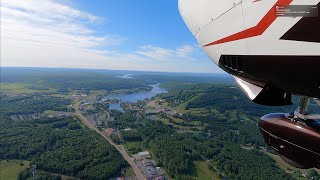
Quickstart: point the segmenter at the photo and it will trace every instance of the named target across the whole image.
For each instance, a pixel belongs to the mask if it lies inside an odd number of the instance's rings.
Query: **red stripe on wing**
[[[277,5],[281,5],[286,6],[284,5],[288,5],[294,0],[278,0],[275,4],[260,21],[256,26],[250,28],[245,30],[229,36],[216,41],[210,43],[203,46],[210,46],[223,43],[234,41],[238,40],[252,37],[261,35],[261,34],[266,31],[269,27],[276,19],[277,18],[275,9]]]

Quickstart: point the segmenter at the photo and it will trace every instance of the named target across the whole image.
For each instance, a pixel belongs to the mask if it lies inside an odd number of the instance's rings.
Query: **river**
[[[124,112],[123,108],[121,107],[121,103],[127,102],[134,103],[139,102],[137,101],[143,100],[147,98],[150,98],[162,93],[167,93],[167,91],[166,90],[159,87],[160,84],[155,84],[153,85],[149,85],[152,87],[151,91],[140,92],[131,94],[113,94],[109,95],[104,99],[115,99],[120,100],[119,102],[115,103],[109,103],[109,109],[112,110],[119,110],[120,112]]]

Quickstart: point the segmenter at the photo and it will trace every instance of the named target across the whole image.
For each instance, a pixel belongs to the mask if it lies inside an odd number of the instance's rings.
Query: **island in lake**
[[[129,102],[131,103],[135,103],[142,100],[149,98],[151,98],[159,94],[166,93],[168,92],[166,90],[159,87],[160,84],[158,83],[159,84],[149,85],[152,87],[151,91],[147,91],[129,94],[113,94],[109,95],[105,98],[102,100],[118,100],[116,101],[111,101],[109,104],[109,109],[112,110],[117,110],[121,112],[124,112],[123,108],[121,107],[121,103]]]

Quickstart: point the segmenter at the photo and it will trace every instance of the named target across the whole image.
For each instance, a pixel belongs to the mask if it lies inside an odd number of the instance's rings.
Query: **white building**
[[[139,160],[137,161],[149,158],[151,158],[151,156],[149,152],[147,151],[142,151],[144,152],[140,152],[132,156],[136,159],[134,160]]]

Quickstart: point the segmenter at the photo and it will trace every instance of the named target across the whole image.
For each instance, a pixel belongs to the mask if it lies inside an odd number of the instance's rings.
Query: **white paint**
[[[242,2],[235,7],[232,5],[238,3],[241,1],[227,0],[179,0],[179,10],[186,24],[195,36],[201,46],[205,45],[228,36],[252,27],[256,26],[259,22],[273,6],[278,0],[264,0],[253,3],[253,0],[242,0]],[[320,55],[320,43],[282,40],[279,38],[285,33],[301,19],[301,17],[291,18],[293,17],[278,17],[262,35],[215,45],[206,47],[203,47],[204,50],[211,59],[218,65],[221,54],[230,55],[300,55],[309,56]],[[295,0],[290,4],[295,5],[314,5],[319,4],[320,0]]]

